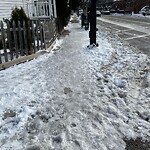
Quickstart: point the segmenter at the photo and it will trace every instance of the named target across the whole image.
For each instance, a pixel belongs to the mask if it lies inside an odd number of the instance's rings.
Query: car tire
[[[143,17],[144,16],[147,14],[143,13]]]

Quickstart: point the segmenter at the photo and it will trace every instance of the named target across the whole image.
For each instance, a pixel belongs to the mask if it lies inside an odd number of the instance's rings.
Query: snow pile
[[[115,39],[109,38],[107,33],[102,31],[101,27],[99,27],[98,41],[99,47],[91,49],[86,48],[89,45],[88,32],[80,28],[80,24],[70,24],[66,29],[71,31],[70,35],[59,41],[53,50],[55,53],[47,54],[29,62],[21,64],[0,72],[0,150],[6,150],[10,149],[17,150],[32,150],[30,149],[43,150],[93,150],[97,149],[102,150],[125,150],[125,145],[124,138],[132,138],[141,137],[150,140],[150,99],[149,90],[150,92],[149,58],[145,55],[133,51]]]

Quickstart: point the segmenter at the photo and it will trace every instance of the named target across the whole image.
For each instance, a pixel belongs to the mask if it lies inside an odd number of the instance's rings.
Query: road
[[[128,42],[129,42],[130,45],[137,48],[143,52],[144,53],[150,56],[150,18],[142,17],[138,17],[127,15],[118,16],[110,15],[104,15],[100,17],[97,17],[97,23],[101,25],[103,25],[107,28],[113,29],[111,30],[116,33],[119,37]]]
[[[106,28],[110,30],[112,34],[116,34],[125,41],[126,41],[132,46],[138,49],[149,56],[150,56],[150,18],[142,17],[138,17],[127,15],[118,16],[108,15],[103,16],[99,17],[97,17],[97,24]],[[126,142],[126,150],[150,150],[150,142],[146,141],[144,142],[139,138],[138,138],[134,140],[130,139],[131,140],[125,140]]]

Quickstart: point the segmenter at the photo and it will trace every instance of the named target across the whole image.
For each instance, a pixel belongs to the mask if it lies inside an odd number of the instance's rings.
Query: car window
[[[150,7],[148,6],[146,6],[141,9],[150,9]]]

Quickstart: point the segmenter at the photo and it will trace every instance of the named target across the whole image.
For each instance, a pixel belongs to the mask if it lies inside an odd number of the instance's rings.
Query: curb
[[[9,61],[11,62],[6,62],[2,64],[0,64],[0,71],[8,68],[12,66],[17,65],[23,63],[27,61],[31,61],[32,60],[39,57],[39,56],[50,53],[53,47],[56,42],[56,39],[58,38],[56,38],[47,50],[43,50],[38,52],[37,53],[26,56],[21,57],[15,60]]]

